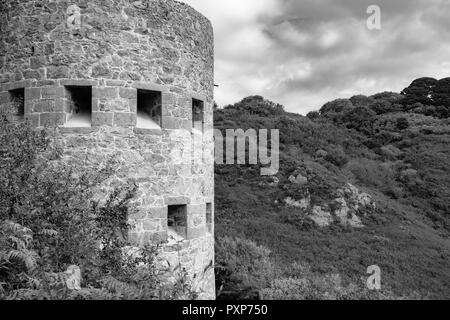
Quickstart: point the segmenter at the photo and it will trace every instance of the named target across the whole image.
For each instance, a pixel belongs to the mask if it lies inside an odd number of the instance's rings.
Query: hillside
[[[330,299],[347,299],[450,298],[450,104],[448,79],[439,80],[423,78],[415,81],[400,94],[387,92],[368,97],[360,96],[332,101],[306,117],[286,112],[283,107],[258,96],[245,98],[240,102],[215,111],[215,127],[223,130],[229,128],[280,129],[280,170],[275,177],[261,177],[257,166],[243,165],[215,165],[216,233],[217,286],[220,290],[219,298]],[[370,292],[366,289],[367,268],[374,264],[381,268],[382,291]]]

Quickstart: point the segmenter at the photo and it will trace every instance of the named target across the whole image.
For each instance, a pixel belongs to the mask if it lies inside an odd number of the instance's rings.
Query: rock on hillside
[[[308,196],[298,200],[288,197],[283,201],[287,207],[292,207],[301,209],[301,214],[314,222],[321,227],[326,227],[335,222],[347,227],[360,228],[364,226],[360,218],[361,215],[366,215],[374,209],[376,209],[376,204],[370,195],[361,191],[357,188],[348,182],[344,187],[336,191],[337,197],[328,203],[321,205],[312,205],[309,190],[307,192]]]

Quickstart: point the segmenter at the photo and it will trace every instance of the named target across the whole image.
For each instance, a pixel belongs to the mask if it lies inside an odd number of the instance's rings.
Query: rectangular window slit
[[[187,205],[173,205],[168,207],[168,235],[171,240],[181,241],[187,237]]]
[[[91,127],[92,105],[92,86],[65,86],[66,94],[66,98],[65,111],[67,114],[67,120],[66,127]]]
[[[162,125],[162,93],[158,91],[143,90],[139,89],[137,91],[137,127],[140,128],[156,129],[160,129]]]
[[[200,100],[194,99],[192,101],[192,123],[193,129],[203,132],[204,128],[204,102]]]
[[[10,103],[11,111],[13,118],[14,119],[18,121],[23,121],[25,117],[25,89],[23,88],[13,90],[9,91],[10,97]]]

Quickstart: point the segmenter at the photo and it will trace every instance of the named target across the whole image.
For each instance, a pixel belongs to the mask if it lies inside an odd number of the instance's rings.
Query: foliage
[[[367,107],[376,101],[372,98],[362,95],[357,95],[350,98],[350,102],[356,107]]]
[[[225,237],[217,238],[215,247],[216,253],[216,280],[219,290],[219,295],[226,296],[228,290],[233,289],[235,292],[237,287],[241,297],[234,298],[244,298],[253,292],[266,287],[271,277],[273,271],[273,267],[269,257],[270,252],[267,248],[262,247],[251,241],[238,238]]]
[[[232,276],[232,268],[216,270],[218,279],[226,279],[218,298],[329,299],[417,299],[450,297],[450,277],[448,270],[450,263],[450,249],[448,245],[450,184],[449,152],[450,138],[449,122],[433,112],[425,115],[403,101],[406,95],[390,92],[385,92],[368,97],[356,96],[348,100],[336,100],[325,105],[320,112],[312,112],[306,117],[287,112],[269,116],[240,112],[233,106],[215,112],[215,127],[221,130],[229,128],[280,129],[280,169],[276,177],[260,177],[257,166],[232,166],[216,165],[215,171],[216,217],[216,231],[218,238],[238,239],[243,242],[248,241],[270,250],[271,278],[269,282],[252,282],[253,290],[239,281],[229,281],[243,274],[252,274],[256,265],[245,257],[246,253],[223,245],[216,250],[216,259],[223,262],[233,252],[233,261],[249,261],[247,266],[239,266],[238,276]],[[326,206],[339,196],[336,191],[349,182],[371,195],[375,201],[377,208],[361,218],[365,228],[353,230],[336,225],[320,229],[308,218],[303,209],[286,206],[284,199],[288,197],[297,201],[308,199],[310,206]],[[382,270],[382,292],[369,292],[365,285],[367,266],[378,264]],[[300,174],[309,180],[306,184],[299,186],[287,179]],[[300,269],[293,268],[294,263],[300,265]],[[225,269],[231,273],[221,273]]]
[[[317,111],[312,111],[308,113],[307,116],[309,119],[314,121],[316,119],[320,118],[320,113]]]
[[[126,239],[129,228],[128,215],[132,209],[131,200],[137,190],[135,185],[126,183],[111,190],[105,199],[95,199],[96,191],[115,169],[113,160],[97,168],[85,168],[81,171],[77,165],[61,157],[63,150],[59,147],[57,135],[49,136],[48,131],[34,129],[27,123],[11,122],[7,115],[2,115],[0,121],[0,281],[0,299],[181,299],[195,296],[185,272],[181,271],[177,282],[169,285],[163,278],[164,269],[157,265],[158,247],[132,248]],[[65,271],[71,264],[80,267],[83,274],[82,291],[67,290]]]
[[[344,125],[349,129],[354,129],[360,132],[366,133],[370,133],[372,130],[372,125],[375,118],[376,114],[373,110],[368,107],[356,107],[344,113],[341,120]]]
[[[398,130],[404,130],[409,128],[409,123],[407,119],[405,118],[398,118],[397,121],[396,126]]]
[[[419,114],[422,114],[426,116],[431,116],[436,117],[441,119],[450,118],[450,108],[448,108],[444,106],[424,106],[423,104],[419,103],[414,103],[413,108],[412,107],[411,112]]]
[[[343,148],[336,147],[338,148],[328,149],[329,153],[325,156],[325,160],[329,161],[331,163],[340,168],[347,164],[348,160],[348,159],[345,153],[342,149]]]
[[[231,111],[242,113],[247,113],[251,115],[266,116],[275,115],[279,115],[284,113],[284,108],[282,105],[273,103],[273,102],[266,100],[260,96],[253,96],[242,99],[242,101],[232,106],[227,106],[223,109],[226,111]]]
[[[408,110],[415,109],[419,109],[419,112],[426,112],[427,115],[432,115],[437,117],[444,118],[449,116],[450,102],[450,78],[446,78],[438,80],[426,77],[414,80],[409,87],[405,88],[402,92],[404,96],[402,103],[406,108]],[[423,106],[428,106],[427,110],[423,110]]]
[[[262,290],[261,294],[264,299],[273,300],[350,300],[355,299],[374,300],[409,299],[418,296],[414,293],[410,293],[408,296],[400,297],[387,288],[380,290],[371,291],[365,286],[364,279],[361,279],[355,283],[344,284],[343,280],[339,274],[327,274],[323,275],[311,271],[310,267],[297,263],[293,263],[282,277],[278,277],[272,280],[270,286]]]
[[[385,92],[381,92],[373,95],[368,98],[375,100],[376,101],[386,101],[393,105],[399,103],[400,103],[403,101],[404,97],[402,94],[394,92],[390,92],[386,91]]]
[[[445,79],[440,79],[437,83],[432,94],[432,101],[433,101],[432,105],[439,106],[444,106],[448,108],[450,108],[450,78],[443,78]]]
[[[410,86],[404,89],[402,93],[405,97],[402,102],[405,105],[413,105],[416,103],[421,103],[425,105],[433,105],[433,94],[437,85],[437,80],[433,78],[426,77],[420,78],[413,81]]]

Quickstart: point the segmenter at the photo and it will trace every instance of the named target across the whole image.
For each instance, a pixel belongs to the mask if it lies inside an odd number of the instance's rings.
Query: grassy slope
[[[450,135],[412,134],[415,128],[409,129],[397,143],[404,153],[400,160],[385,159],[363,146],[359,137],[346,129],[312,122],[305,118],[293,114],[273,115],[247,115],[242,111],[224,110],[217,113],[216,128],[280,127],[282,136],[280,182],[278,186],[270,187],[256,168],[244,166],[216,166],[216,231],[218,237],[229,235],[252,240],[270,249],[274,260],[281,270],[296,261],[310,265],[313,271],[320,273],[339,273],[344,279],[363,286],[367,267],[374,264],[381,267],[383,284],[401,296],[415,290],[423,297],[450,298],[450,245],[448,223],[448,204],[450,185]],[[360,230],[344,228],[336,225],[320,229],[298,215],[298,210],[275,204],[292,193],[286,180],[295,167],[310,179],[309,187],[314,203],[319,204],[330,197],[333,189],[349,181],[373,196],[378,206],[377,211],[362,219],[366,227]],[[397,181],[394,174],[381,174],[379,165],[388,165],[395,161],[409,164],[420,173],[420,185],[408,186]],[[315,157],[314,152],[321,148],[330,151],[343,150],[348,162],[340,167]],[[355,165],[365,161],[371,165],[365,165],[366,174],[355,174]],[[293,135],[303,140],[291,141]],[[289,125],[285,125],[286,117]]]

